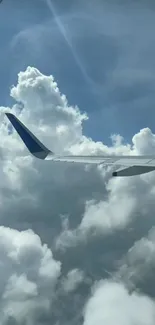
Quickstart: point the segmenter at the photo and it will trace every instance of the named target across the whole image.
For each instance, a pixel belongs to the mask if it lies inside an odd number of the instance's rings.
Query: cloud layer
[[[111,168],[93,167],[59,164],[39,161],[32,158],[5,117],[3,112],[11,108],[1,107],[1,119],[0,134],[1,139],[0,156],[0,167],[1,172],[0,195],[1,222],[0,233],[0,269],[1,273],[0,286],[0,296],[1,324],[37,324],[66,323],[92,325],[97,322],[106,321],[108,325],[113,325],[114,319],[123,324],[153,324],[154,310],[154,296],[146,288],[148,279],[142,266],[143,262],[151,272],[153,265],[151,261],[155,245],[153,231],[148,235],[154,221],[153,211],[154,211],[155,176],[154,172],[149,174],[132,178],[111,179]],[[86,137],[83,132],[83,122],[88,119],[87,114],[81,113],[78,107],[70,106],[66,97],[60,90],[53,76],[46,76],[37,69],[29,66],[26,70],[19,73],[17,85],[13,86],[10,94],[16,103],[11,109],[49,148],[56,152],[64,152],[84,154],[133,154],[152,153],[155,147],[155,136],[150,129],[146,127],[135,134],[130,144],[126,143],[120,135],[111,135],[111,147]],[[130,285],[128,279],[131,271],[136,273],[136,279],[131,281],[135,291],[130,295]],[[102,280],[114,276],[119,279],[119,283],[109,280]],[[141,294],[136,293],[137,289],[141,289]],[[90,290],[95,281],[95,289]],[[93,307],[94,315],[90,314]],[[143,287],[141,277],[145,283]],[[145,296],[149,294],[152,298]],[[143,316],[141,310],[145,311]]]

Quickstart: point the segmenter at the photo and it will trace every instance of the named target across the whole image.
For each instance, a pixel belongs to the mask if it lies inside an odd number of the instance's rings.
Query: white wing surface
[[[30,153],[34,156],[40,159],[45,160],[50,160],[54,162],[78,163],[89,164],[97,164],[95,165],[101,164],[104,166],[112,165],[119,169],[111,174],[114,176],[132,176],[141,174],[149,172],[155,170],[155,155],[143,156],[145,155],[139,156],[82,156],[69,155],[67,156],[60,155],[56,155],[41,143],[29,129],[15,116],[11,113],[6,113],[6,115],[12,124],[25,144]]]

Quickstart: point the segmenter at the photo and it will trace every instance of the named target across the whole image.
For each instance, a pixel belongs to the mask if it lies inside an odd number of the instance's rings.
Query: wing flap
[[[129,176],[133,176],[142,174],[147,173],[151,171],[155,170],[155,167],[149,166],[129,166],[131,167],[123,168],[122,168],[112,173],[112,176],[116,177],[117,176],[121,177],[120,176],[124,177]]]

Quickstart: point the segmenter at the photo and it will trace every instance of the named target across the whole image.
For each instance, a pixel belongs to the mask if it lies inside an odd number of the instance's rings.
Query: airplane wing
[[[155,155],[143,156],[145,155],[139,156],[104,156],[106,155],[99,156],[95,156],[63,155],[56,155],[40,142],[38,138],[14,115],[11,113],[6,113],[6,115],[21,138],[25,144],[30,153],[34,156],[40,159],[45,160],[50,160],[54,162],[65,162],[69,163],[70,162],[88,164],[97,164],[95,165],[101,164],[104,166],[113,165],[118,169],[112,173],[112,176],[132,176],[141,174],[149,172],[155,170]]]

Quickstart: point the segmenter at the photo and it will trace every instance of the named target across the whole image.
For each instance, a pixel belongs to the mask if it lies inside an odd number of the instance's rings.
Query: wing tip
[[[45,159],[48,155],[49,153],[53,154],[52,150],[51,152],[47,147],[45,147],[43,143],[39,141],[39,139],[22,123],[14,114],[10,112],[6,112],[5,114],[13,126],[16,130],[22,140],[25,144],[30,153],[34,156],[40,159]]]
[[[16,117],[13,113],[9,112],[5,112],[5,114],[8,118],[11,117]]]

